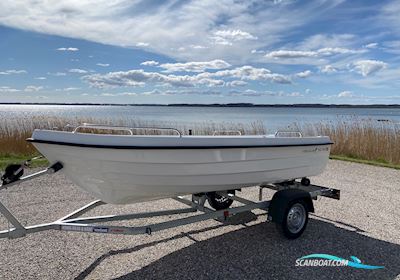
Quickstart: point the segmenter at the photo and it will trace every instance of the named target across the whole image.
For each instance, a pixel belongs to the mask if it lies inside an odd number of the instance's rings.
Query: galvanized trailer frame
[[[291,189],[297,189],[308,193],[311,199],[315,199],[319,196],[323,196],[336,199],[340,199],[340,191],[335,189],[314,185],[303,185],[299,182],[295,181],[291,181],[278,184],[270,184],[259,186],[259,202],[249,200],[227,192],[217,192],[219,195],[226,196],[235,201],[240,202],[241,206],[216,211],[206,206],[207,194],[193,194],[191,200],[181,196],[173,198],[173,199],[190,207],[186,208],[151,212],[136,213],[121,215],[114,215],[87,217],[80,217],[85,213],[105,203],[99,200],[96,200],[69,214],[53,222],[28,226],[23,226],[19,220],[14,216],[4,204],[0,202],[0,213],[14,226],[6,230],[0,231],[0,238],[8,238],[12,239],[22,237],[32,233],[51,230],[69,231],[91,233],[135,235],[138,234],[151,234],[154,232],[177,227],[210,219],[215,219],[221,222],[225,221],[231,216],[240,213],[256,209],[260,209],[267,212],[272,200],[262,201],[263,189],[267,188],[279,191]],[[202,212],[202,214],[185,217],[159,223],[136,227],[104,225],[98,224],[99,223],[155,217],[197,212]],[[62,169],[62,164],[57,162],[46,169],[24,177],[7,184],[0,185],[0,191],[1,191],[29,180],[48,174],[53,174]]]

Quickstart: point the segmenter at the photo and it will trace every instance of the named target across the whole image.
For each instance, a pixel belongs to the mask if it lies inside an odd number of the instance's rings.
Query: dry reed
[[[190,130],[193,135],[212,135],[215,131],[219,134],[245,134],[249,135],[262,134],[266,134],[265,127],[262,122],[256,122],[248,124],[244,124],[227,122],[220,123],[210,122],[187,124],[167,122],[161,122],[147,121],[136,119],[121,119],[117,121],[109,119],[73,118],[45,117],[36,117],[27,119],[9,119],[0,121],[0,155],[33,155],[37,153],[36,149],[25,140],[31,136],[34,129],[45,129],[70,130],[80,124],[85,123],[92,123],[117,126],[138,127],[171,127],[179,129],[184,135],[188,135]],[[155,135],[166,134],[174,134],[173,130],[165,130],[139,129],[132,132],[135,134]],[[109,130],[95,129],[83,129],[81,130],[90,133],[109,133]],[[126,134],[126,132],[120,131],[112,131],[116,134]]]
[[[392,164],[396,165],[400,164],[400,140],[399,135],[400,129],[399,124],[389,121],[379,122],[375,120],[339,119],[337,121],[329,122],[322,122],[315,124],[307,124],[302,126],[302,130],[307,134],[318,135],[328,135],[334,143],[331,150],[331,154],[353,158]]]

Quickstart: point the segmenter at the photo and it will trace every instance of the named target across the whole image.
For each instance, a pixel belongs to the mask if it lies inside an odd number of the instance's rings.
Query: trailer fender
[[[298,189],[287,189],[278,191],[274,194],[272,199],[268,208],[268,220],[277,223],[282,223],[284,217],[285,211],[290,203],[296,200],[302,200],[306,203],[308,212],[314,212],[314,208],[312,200],[310,195],[308,192]]]

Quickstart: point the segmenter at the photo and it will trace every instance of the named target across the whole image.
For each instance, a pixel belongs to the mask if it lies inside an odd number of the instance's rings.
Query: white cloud
[[[19,74],[25,74],[28,72],[25,70],[18,70],[12,69],[10,70],[0,71],[0,75],[4,75]]]
[[[240,80],[233,80],[235,81],[230,81],[225,84],[228,86],[233,87],[244,86],[248,84],[247,82]]]
[[[353,70],[359,73],[363,76],[365,77],[371,74],[381,70],[387,67],[387,63],[377,60],[360,60],[353,63]]]
[[[18,92],[21,90],[13,88],[6,86],[0,86],[0,93],[7,93]]]
[[[298,92],[293,92],[288,94],[285,96],[292,97],[299,97],[304,96]]]
[[[181,90],[165,90],[161,91],[157,89],[153,89],[155,90],[140,92],[130,92],[112,93],[106,92],[101,94],[101,96],[110,97],[132,96],[163,96],[182,95],[203,95],[222,96],[222,93],[220,91],[206,90],[189,90],[185,89]]]
[[[139,86],[144,86],[146,82],[165,85],[168,85],[176,87],[190,87],[202,85],[211,86],[222,86],[225,81],[212,79],[206,77],[202,77],[183,75],[167,75],[156,72],[146,72],[140,68],[139,70],[135,70],[115,72],[111,72],[105,75],[97,74],[89,75],[83,77],[83,80],[88,82],[92,86],[100,88],[114,87]]]
[[[365,50],[356,50],[344,48],[334,47],[325,47],[327,48],[323,48],[315,50],[282,50],[272,51],[264,55],[268,58],[278,59],[301,58],[319,57],[330,56],[341,54],[356,54],[365,52]]]
[[[63,51],[74,52],[79,51],[79,49],[74,47],[61,47],[56,49],[59,51]]]
[[[353,92],[351,91],[343,91],[339,93],[338,96],[340,98],[348,98],[353,97]]]
[[[305,70],[307,71],[300,72],[295,75],[297,77],[302,78],[306,78],[308,77],[313,73],[309,70]]]
[[[336,47],[325,47],[327,48],[322,48],[317,50],[318,54],[322,55],[323,56],[328,56],[340,54],[359,54],[364,53],[367,51],[360,49],[351,49]]]
[[[67,72],[81,74],[85,74],[89,72],[86,70],[75,68],[73,69],[69,69],[69,71]]]
[[[141,63],[140,64],[140,65],[149,66],[155,66],[159,64],[159,62],[152,60],[150,61],[145,61]]]
[[[267,96],[274,97],[300,97],[305,96],[298,92],[286,93],[282,91],[258,91],[250,89],[247,89],[243,91],[236,90],[232,90],[228,92],[223,92],[214,90],[206,89],[208,90],[196,89],[163,90],[153,89],[155,90],[140,92],[121,92],[115,93],[105,92],[99,95],[101,96],[108,97],[133,96],[154,96],[161,95],[165,96],[176,95],[193,95],[212,96],[216,97],[229,96],[236,97],[234,96],[253,97]]]
[[[186,72],[202,72],[206,70],[207,69],[223,69],[227,68],[231,66],[230,64],[222,60],[217,59],[217,60],[208,61],[202,62],[197,62],[175,63],[169,63],[161,64],[159,67],[166,69],[165,72],[177,72],[181,71]]]
[[[396,55],[400,54],[400,40],[393,40],[391,41],[385,41],[383,44],[384,47],[382,48],[385,52],[389,53],[398,54]]]
[[[364,48],[366,48],[373,49],[378,47],[378,43],[374,42],[375,43],[370,43],[364,46]]]
[[[265,54],[265,51],[261,50],[258,50],[255,49],[251,50],[251,53],[254,54]]]
[[[124,92],[120,94],[123,96],[137,96],[138,94],[139,93],[131,92]],[[143,95],[148,95],[145,93],[143,93]]]
[[[314,57],[318,56],[318,52],[314,51],[307,51],[287,50],[278,50],[276,51],[272,51],[266,54],[265,57],[277,59],[294,58]]]
[[[350,79],[346,78],[346,82],[365,88],[371,89],[375,89],[375,92],[391,89],[396,92],[400,87],[400,68],[389,67],[391,68],[381,69],[383,70],[378,71],[372,75],[369,75],[367,79],[365,76],[357,77],[353,77]],[[354,69],[350,69],[354,71]]]
[[[103,67],[107,67],[111,65],[107,63],[98,63],[95,65]]]
[[[35,77],[36,80],[45,80],[48,78],[44,77],[40,76],[42,77]]]
[[[210,47],[199,45],[191,45],[188,47],[195,49],[207,49]]]
[[[140,92],[130,92],[112,93],[103,93],[99,95],[103,96],[110,97],[127,96],[131,96],[146,95],[165,95],[167,94],[163,94],[157,90],[152,90],[154,91]]]
[[[197,75],[203,77],[221,77],[234,78],[243,80],[264,81],[270,81],[275,83],[288,84],[292,83],[290,77],[282,74],[272,73],[269,69],[263,68],[258,68],[248,65],[244,65],[246,66],[238,67],[233,69],[221,70],[213,73],[207,72],[202,73]]]
[[[25,87],[24,91],[27,92],[35,92],[39,91],[43,89],[43,86],[37,86],[29,85]]]
[[[328,34],[324,33],[322,34],[317,34],[310,36],[306,38],[299,44],[297,46],[298,49],[313,50],[323,49],[330,48],[344,48],[351,49],[358,40],[354,34]]]
[[[322,73],[326,73],[328,74],[337,72],[337,69],[331,65],[326,65],[322,67],[321,66],[320,70]]]
[[[214,36],[210,36],[214,41],[215,44],[224,45],[232,45],[233,43],[234,42],[244,40],[257,40],[258,38],[248,32],[243,31],[239,29],[235,29],[237,30],[219,30],[214,32]]]
[[[66,88],[56,89],[56,91],[68,91],[66,92],[70,91],[74,91],[79,90],[82,88],[72,87],[68,87]]]
[[[400,2],[398,1],[389,1],[382,5],[382,7],[377,16],[377,18],[386,29],[390,29],[393,32],[398,35],[400,34],[400,16],[399,18],[400,10]]]
[[[178,75],[166,74],[155,72],[147,72],[142,69],[116,72],[112,72],[105,74],[95,74],[84,76],[82,79],[90,84],[91,86],[100,88],[115,87],[143,86],[147,83],[156,84],[167,85],[175,87],[185,87],[208,86],[208,87],[221,86],[225,85],[225,81],[221,78],[260,81],[269,81],[274,83],[287,84],[291,83],[290,77],[282,74],[274,73],[267,69],[263,68],[257,68],[250,66],[243,66],[237,68],[212,72],[204,72],[194,75]]]
[[[239,61],[249,62],[252,58],[251,49],[268,48],[281,42],[283,35],[299,29],[330,11],[341,2],[340,0],[330,1],[308,1],[299,6],[289,1],[285,4],[275,5],[270,1],[261,1],[257,3],[250,1],[223,0],[216,2],[211,0],[199,1],[164,1],[155,3],[151,1],[99,0],[95,4],[88,0],[76,1],[60,0],[49,5],[47,0],[26,1],[20,0],[0,1],[0,24],[10,27],[71,38],[83,39],[100,43],[125,47],[142,47],[158,53],[184,61],[210,60],[220,58],[235,64]],[[215,40],[209,37],[217,37],[218,42],[226,43],[233,43],[228,53],[225,45],[215,44]],[[204,46],[205,48],[195,49],[189,46]],[[176,52],[181,47],[185,47],[184,51]],[[65,49],[71,48],[65,45]]]
[[[46,74],[53,76],[59,77],[62,76],[66,76],[67,74],[63,72],[57,72],[53,73],[49,72]]]
[[[69,87],[62,89],[65,91],[73,91],[78,90],[81,88],[73,87]]]
[[[151,44],[144,42],[138,42],[138,44],[137,42],[135,46],[138,47],[147,47]]]

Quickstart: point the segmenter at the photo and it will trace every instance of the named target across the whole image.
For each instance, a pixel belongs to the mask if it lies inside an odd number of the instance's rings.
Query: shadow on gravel
[[[172,253],[139,270],[130,273],[119,278],[120,280],[131,279],[264,279],[268,278],[275,279],[393,279],[400,274],[400,245],[394,244],[365,236],[356,230],[351,230],[337,227],[333,224],[311,218],[307,229],[301,238],[292,241],[282,238],[275,229],[274,223],[263,223],[248,227],[193,244],[185,248]],[[299,257],[314,253],[322,253],[334,255],[348,259],[352,256],[358,257],[364,264],[385,266],[385,269],[371,270],[356,269],[349,267],[295,267],[295,260]],[[112,251],[100,257],[89,267],[79,275],[78,280],[87,277],[106,257],[135,252],[144,248],[180,238],[190,238],[196,242],[196,234],[215,228],[216,227],[180,234],[167,239],[153,242],[118,251]]]

